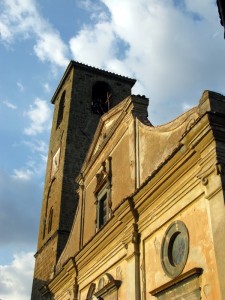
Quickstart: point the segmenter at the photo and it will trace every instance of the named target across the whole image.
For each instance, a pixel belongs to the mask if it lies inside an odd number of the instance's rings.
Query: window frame
[[[96,196],[97,212],[97,224],[96,229],[98,230],[104,226],[107,222],[109,219],[111,215],[110,210],[111,212],[110,205],[110,192],[109,188],[107,184],[105,184]],[[105,205],[105,210],[104,208]]]
[[[104,226],[112,216],[112,164],[111,166],[112,157],[109,156],[106,161],[102,161],[102,166],[100,170],[96,175],[96,186],[94,192],[95,197],[96,213],[96,218],[95,222],[96,226],[96,232]],[[103,209],[102,205],[105,205],[105,209]],[[105,216],[102,215],[105,211]],[[103,201],[104,198],[104,203]]]

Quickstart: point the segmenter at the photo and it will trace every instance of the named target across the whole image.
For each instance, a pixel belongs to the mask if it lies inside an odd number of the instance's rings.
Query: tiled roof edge
[[[136,79],[134,79],[114,73],[101,69],[91,66],[72,60],[71,60],[64,73],[55,91],[51,100],[51,103],[55,104],[54,103],[58,93],[67,76],[67,75],[72,68],[73,67],[79,68],[82,69],[86,69],[90,71],[97,72],[95,73],[103,74],[107,76],[116,78],[119,80],[126,81],[130,83],[132,88],[136,81]]]

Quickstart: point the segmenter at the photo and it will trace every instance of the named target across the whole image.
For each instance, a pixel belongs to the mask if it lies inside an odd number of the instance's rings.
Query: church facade
[[[135,84],[135,80],[71,61],[52,99],[55,109],[53,119],[46,174],[34,275],[31,299],[83,300],[100,299],[108,300],[189,299],[225,299],[225,205],[224,201],[225,125],[225,97],[215,92],[207,91],[203,93],[198,105],[169,123],[155,127],[148,120],[148,99],[143,96],[131,94],[131,88]]]

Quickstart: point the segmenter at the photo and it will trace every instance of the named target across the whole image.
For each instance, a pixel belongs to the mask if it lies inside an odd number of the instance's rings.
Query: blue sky
[[[208,89],[225,94],[225,41],[223,37],[223,29],[220,25],[216,4],[214,0],[80,0],[0,0],[0,136],[1,140],[0,155],[0,298],[4,300],[29,300],[33,271],[33,254],[35,253],[46,161],[53,108],[50,102],[52,96],[70,59],[138,79],[132,93],[143,94],[150,98],[149,118],[152,123],[158,125],[169,121],[190,108],[197,105],[203,91]]]

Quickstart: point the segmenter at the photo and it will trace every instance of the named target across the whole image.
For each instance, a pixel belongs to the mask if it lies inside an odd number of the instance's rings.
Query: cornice
[[[76,271],[74,273],[74,270],[76,270],[76,267],[75,263],[74,258],[70,258],[65,265],[61,270],[48,284],[49,289],[52,291],[56,292],[66,285],[70,281],[76,276]]]
[[[124,82],[128,83],[131,87],[132,88],[136,81],[135,79],[132,79],[128,77],[120,75],[101,69],[94,67],[75,61],[71,60],[67,67],[53,96],[50,102],[54,104],[56,98],[61,88],[72,69],[74,68],[87,71],[90,72],[101,75],[105,77],[111,78]]]
[[[158,288],[155,289],[149,292],[152,296],[158,297],[158,295],[172,287],[177,286],[175,285],[185,280],[192,278],[198,277],[203,273],[203,269],[201,268],[193,268],[185,273],[180,275],[174,279],[163,285]]]

